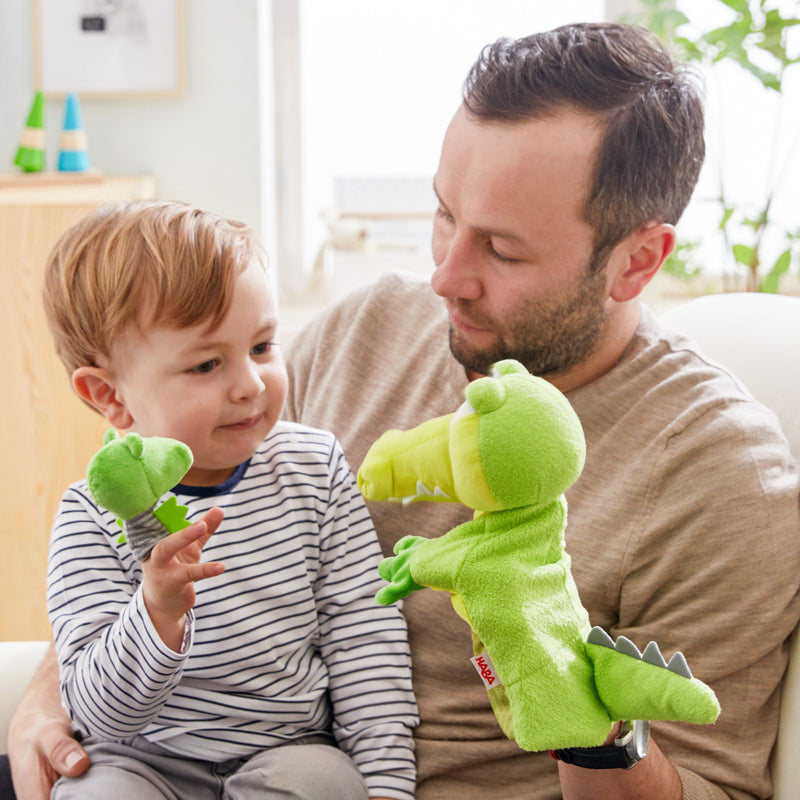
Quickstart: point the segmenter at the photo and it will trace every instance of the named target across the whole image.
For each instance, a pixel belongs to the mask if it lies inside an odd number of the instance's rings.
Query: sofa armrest
[[[773,757],[772,767],[773,787],[773,800],[792,800],[797,797],[798,787],[800,787],[800,761],[797,756],[800,751],[800,631],[795,630],[791,640],[789,665],[783,681],[779,733]]]
[[[50,645],[50,641],[0,641],[0,710],[0,753],[7,753],[7,737],[10,720],[43,657]]]

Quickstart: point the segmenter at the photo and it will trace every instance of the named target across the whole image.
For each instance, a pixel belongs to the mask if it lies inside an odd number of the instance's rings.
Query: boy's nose
[[[231,391],[232,395],[235,400],[246,400],[257,396],[264,391],[265,385],[257,366],[251,362],[249,362],[237,371],[236,378],[232,385]]]

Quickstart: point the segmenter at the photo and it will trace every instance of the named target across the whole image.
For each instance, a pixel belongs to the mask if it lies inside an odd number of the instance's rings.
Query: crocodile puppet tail
[[[642,719],[672,721],[684,721],[699,724],[713,723],[721,712],[715,693],[705,684],[692,676],[683,654],[677,651],[667,664],[655,642],[651,642],[641,654],[631,641],[621,635],[615,643],[602,628],[594,627],[587,640],[586,651],[594,665],[595,683],[599,697],[608,710],[612,719]]]

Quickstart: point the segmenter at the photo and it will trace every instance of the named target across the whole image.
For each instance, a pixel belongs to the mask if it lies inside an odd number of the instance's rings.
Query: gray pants
[[[327,738],[314,736],[266,750],[248,758],[239,758],[217,763],[190,759],[175,755],[139,736],[132,745],[92,740],[83,742],[92,760],[89,770],[79,778],[60,778],[52,789],[51,800],[214,800],[367,800],[368,792],[364,780],[350,758],[333,745],[320,743]]]

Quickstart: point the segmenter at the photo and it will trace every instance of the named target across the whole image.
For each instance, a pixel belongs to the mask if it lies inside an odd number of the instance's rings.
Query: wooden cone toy
[[[14,161],[14,164],[20,167],[26,172],[36,172],[43,171],[45,167],[45,132],[44,128],[45,108],[44,92],[37,91],[35,95]]]
[[[58,171],[80,172],[88,170],[89,164],[86,135],[83,127],[81,111],[77,95],[71,92],[66,99],[64,122],[60,140],[60,147],[58,161]]]

